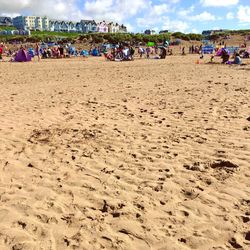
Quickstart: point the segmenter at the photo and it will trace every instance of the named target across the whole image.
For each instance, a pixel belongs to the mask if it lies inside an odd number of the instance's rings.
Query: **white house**
[[[93,20],[82,20],[78,23],[77,24],[77,30],[78,32],[89,33],[93,33],[97,32],[97,23]]]
[[[103,21],[97,24],[97,32],[102,33],[108,33],[109,31],[108,24],[104,21]]]
[[[28,30],[41,30],[39,31],[49,30],[49,19],[46,17],[27,16],[18,16],[14,18],[13,19],[13,24],[17,29]]]
[[[50,31],[61,32],[77,32],[77,23],[69,21],[65,21],[51,20],[49,23],[49,29]]]

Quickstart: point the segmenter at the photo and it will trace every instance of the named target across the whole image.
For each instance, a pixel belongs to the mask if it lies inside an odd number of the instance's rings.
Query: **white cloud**
[[[193,4],[192,6],[187,9],[183,9],[178,12],[177,14],[181,17],[186,17],[194,11],[195,7]]]
[[[223,7],[237,5],[239,2],[239,0],[200,0],[201,4],[206,7]]]
[[[180,18],[185,19],[191,21],[199,21],[203,22],[210,21],[215,21],[217,18],[212,14],[206,11],[203,12],[199,14],[195,15],[190,15],[192,14],[194,10],[194,6],[189,7],[191,8],[181,10],[177,13]]]
[[[198,34],[200,32],[198,30],[194,28],[194,29],[191,30],[191,33]]]
[[[162,15],[168,12],[169,12],[170,8],[169,5],[165,4],[162,4],[158,5],[153,5],[151,11],[150,15]]]
[[[160,21],[158,17],[156,16],[148,16],[146,17],[141,17],[136,19],[137,26],[143,28],[152,28],[152,25],[154,25],[158,23],[160,23]]]
[[[245,24],[250,23],[250,6],[239,6],[237,14],[237,17],[239,21],[241,24]]]
[[[147,1],[145,0],[89,0],[85,2],[84,7],[84,16],[88,18],[102,20],[108,19],[106,20],[122,21],[130,18],[134,16],[143,10],[147,5]]]
[[[0,16],[4,16],[13,18],[17,16],[20,16],[22,14],[18,13],[1,13],[0,11]]]
[[[168,18],[167,17],[164,21],[162,28],[164,30],[176,31],[185,32],[189,29],[189,25],[185,22],[177,20],[171,20]]]
[[[230,20],[234,19],[235,17],[234,13],[230,12],[228,12],[226,16],[227,19]]]
[[[175,4],[181,1],[179,0],[168,0],[168,2]]]
[[[203,22],[208,21],[215,21],[216,19],[216,17],[210,13],[206,11],[202,12],[201,14],[193,15],[195,16],[190,16],[189,19],[193,21],[199,21]]]
[[[52,18],[65,19],[69,19],[75,20],[79,19],[82,15],[82,13],[77,6],[77,0],[42,0],[44,1],[38,0],[1,0],[1,14],[4,13],[28,13],[34,15],[48,16]]]

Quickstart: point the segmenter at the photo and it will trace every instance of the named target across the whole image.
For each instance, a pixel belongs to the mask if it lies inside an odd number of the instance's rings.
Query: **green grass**
[[[123,41],[137,43],[141,42],[145,43],[150,42],[161,43],[166,40],[174,40],[178,38],[188,41],[193,40],[201,41],[204,37],[200,34],[186,34],[179,32],[163,34],[156,35],[134,34],[128,34],[118,33],[114,34],[108,33],[72,33],[62,32],[40,31],[32,31],[30,36],[6,35],[0,35],[0,41],[8,42],[9,41],[14,41],[14,40],[26,42],[55,41],[64,40],[62,41],[74,42],[74,40],[78,39],[83,41],[84,40],[91,42],[91,41],[97,43],[108,42],[112,43],[125,42]],[[216,39],[222,37],[226,35],[236,35],[234,34],[243,35],[250,35],[250,30],[230,30],[220,34],[216,34]],[[0,30],[11,30],[15,29],[15,27],[0,26]]]
[[[5,30],[15,30],[17,29],[13,26],[0,26],[0,31]]]
[[[59,32],[43,31],[32,31],[31,34],[33,36],[51,37],[60,37],[69,38],[73,38],[73,39],[78,37],[81,34],[79,33],[75,33]]]

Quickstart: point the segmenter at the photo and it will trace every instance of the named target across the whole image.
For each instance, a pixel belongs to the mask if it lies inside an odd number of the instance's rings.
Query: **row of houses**
[[[13,25],[12,18],[8,17],[4,17],[0,16],[0,26],[12,26]]]
[[[1,30],[0,33],[0,35],[30,35],[31,32],[27,30]]]
[[[228,30],[223,29],[220,29],[216,30],[206,30],[202,32],[202,35],[205,36],[209,36],[221,33],[226,31]]]
[[[92,33],[98,32],[101,33],[126,33],[127,29],[124,25],[120,25],[117,23],[112,22],[108,23],[104,21],[97,23],[93,20],[80,20],[82,21],[76,23],[74,22],[70,22],[54,20],[49,21],[49,30],[52,31],[56,31],[71,32]]]
[[[79,22],[52,20],[46,17],[28,16],[18,16],[12,19],[8,17],[0,17],[0,25],[5,26],[9,26],[13,25],[15,27],[19,30],[36,30],[45,31],[68,32],[73,32],[88,33],[92,32],[111,33],[127,33],[127,28],[123,25],[119,25],[118,23],[102,21],[103,22],[97,22],[94,20],[82,20]]]

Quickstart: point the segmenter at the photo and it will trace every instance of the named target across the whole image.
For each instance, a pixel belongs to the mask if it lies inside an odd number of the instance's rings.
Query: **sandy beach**
[[[136,60],[132,62],[107,62],[102,58],[50,60],[27,63],[0,63],[0,250],[7,250],[119,249],[166,250],[217,250],[250,249],[250,69],[250,65],[245,66],[196,64],[197,56],[170,56],[165,60]]]

